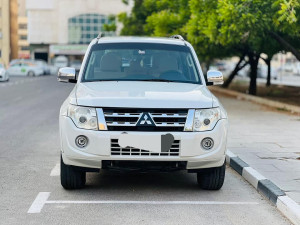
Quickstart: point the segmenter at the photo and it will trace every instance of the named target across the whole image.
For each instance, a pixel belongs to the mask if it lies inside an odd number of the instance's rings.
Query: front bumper
[[[69,117],[64,116],[60,116],[60,125],[61,147],[62,156],[65,164],[75,166],[102,169],[102,160],[120,160],[155,161],[180,161],[187,162],[186,169],[195,169],[217,167],[223,165],[225,158],[227,135],[227,119],[220,119],[212,131],[200,132],[143,132],[144,135],[160,135],[170,133],[174,136],[175,140],[180,140],[180,149],[179,156],[139,156],[111,155],[111,139],[118,139],[122,131],[102,131],[86,130],[77,128]],[[203,149],[200,144],[203,138],[208,137],[214,139],[214,145],[212,149],[208,151]],[[75,141],[76,137],[80,135],[88,137],[89,141],[88,145],[82,149],[76,146]],[[132,134],[141,134],[141,132],[126,132]]]

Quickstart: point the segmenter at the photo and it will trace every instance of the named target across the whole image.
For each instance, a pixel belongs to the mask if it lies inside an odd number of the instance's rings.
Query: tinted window
[[[200,77],[194,60],[189,48],[185,46],[162,44],[134,43],[120,43],[116,44],[96,44],[91,49],[84,72],[82,82],[109,80],[128,81],[150,80],[180,82],[191,83],[201,83]]]

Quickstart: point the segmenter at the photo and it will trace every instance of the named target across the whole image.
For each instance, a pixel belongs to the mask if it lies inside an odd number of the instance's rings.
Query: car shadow
[[[144,173],[138,172],[122,172],[106,171],[102,171],[99,173],[87,173],[87,179],[86,186],[82,189],[77,192],[88,192],[112,194],[121,193],[149,193],[154,191],[161,193],[161,194],[166,192],[171,193],[171,192],[192,191],[199,192],[199,187],[197,184],[196,175],[181,171],[182,172],[172,172],[168,173],[156,172],[148,172]]]

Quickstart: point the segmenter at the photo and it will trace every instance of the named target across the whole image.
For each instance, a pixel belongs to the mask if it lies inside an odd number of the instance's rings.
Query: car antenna
[[[177,39],[183,41],[185,46],[187,46],[187,45],[183,37],[182,36],[177,34],[178,35],[173,35],[168,38],[170,38]]]
[[[104,33],[100,32],[97,37],[98,40],[103,37],[104,37]]]
[[[178,35],[173,35],[168,38],[178,39],[184,41],[185,41],[183,37],[182,36],[177,34]]]

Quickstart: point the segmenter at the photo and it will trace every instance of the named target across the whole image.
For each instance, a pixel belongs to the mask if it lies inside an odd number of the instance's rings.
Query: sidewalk
[[[267,178],[271,180],[284,191],[290,197],[300,205],[300,117],[277,112],[247,101],[243,101],[228,97],[221,96],[217,93],[216,95],[227,110],[229,119],[228,149],[230,150]]]

